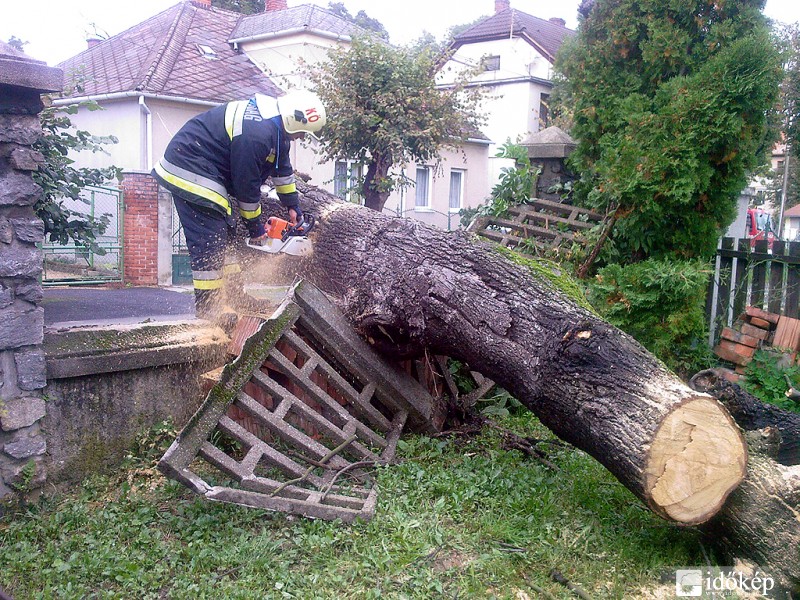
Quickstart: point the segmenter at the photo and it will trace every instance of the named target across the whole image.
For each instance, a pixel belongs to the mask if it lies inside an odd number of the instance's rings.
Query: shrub
[[[696,260],[690,261],[650,259],[627,266],[616,264],[605,266],[589,284],[589,301],[603,318],[632,336],[679,375],[686,377],[714,363],[713,356],[705,340],[706,328],[704,309],[707,288],[711,270],[704,261]]]

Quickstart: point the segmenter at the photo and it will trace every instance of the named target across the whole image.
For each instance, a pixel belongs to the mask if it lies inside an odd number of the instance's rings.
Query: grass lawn
[[[0,521],[0,587],[16,598],[238,598],[357,599],[380,598],[576,598],[575,594],[549,577],[554,568],[593,598],[674,598],[674,579],[661,581],[662,574],[673,575],[675,567],[706,564],[698,532],[676,527],[654,516],[590,456],[570,448],[555,448],[549,459],[559,468],[557,472],[517,451],[502,450],[498,433],[489,427],[479,437],[436,439],[408,435],[399,445],[400,463],[379,469],[379,507],[372,522],[352,525],[311,520],[205,501],[159,474],[152,466],[174,437],[162,428],[160,435],[150,434],[119,473],[87,480],[80,490],[43,501],[40,505],[9,511]],[[505,418],[499,423],[519,434],[543,438],[553,437],[530,413]]]

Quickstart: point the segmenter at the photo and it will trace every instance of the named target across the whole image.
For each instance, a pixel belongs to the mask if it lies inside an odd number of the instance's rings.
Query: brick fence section
[[[123,243],[124,259],[124,282],[136,285],[158,285],[158,182],[148,173],[124,173],[122,184],[125,208],[124,217],[124,239]]]

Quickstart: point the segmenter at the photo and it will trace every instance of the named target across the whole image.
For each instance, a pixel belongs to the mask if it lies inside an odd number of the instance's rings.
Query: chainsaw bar
[[[311,254],[313,250],[312,242],[306,237],[302,236],[290,236],[284,240],[272,238],[266,238],[257,242],[251,242],[250,238],[246,238],[246,245],[250,248],[263,252],[270,253],[282,253],[293,256],[306,256]]]

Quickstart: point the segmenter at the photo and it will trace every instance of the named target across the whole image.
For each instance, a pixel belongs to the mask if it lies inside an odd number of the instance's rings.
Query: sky
[[[20,1],[11,2],[6,0],[0,21],[0,40],[7,41],[12,35],[28,43],[24,49],[28,56],[53,66],[85,49],[87,35],[96,32],[106,36],[114,35],[177,3],[179,0],[135,0],[128,2],[119,2],[112,0],[48,0],[30,5]],[[417,39],[426,30],[441,40],[451,26],[468,23],[494,12],[494,0],[377,0],[342,0],[352,15],[363,9],[367,15],[380,21],[388,29],[392,43],[405,44]],[[558,2],[538,0],[511,0],[511,7],[541,18],[561,17],[570,28],[577,28],[577,9],[581,0],[562,0]],[[770,18],[787,23],[800,22],[800,2],[796,0],[767,0],[765,14]],[[288,0],[288,7],[311,3],[326,7],[328,0]],[[29,10],[27,6],[34,6],[36,12]]]

